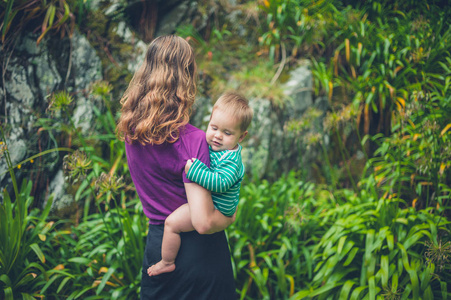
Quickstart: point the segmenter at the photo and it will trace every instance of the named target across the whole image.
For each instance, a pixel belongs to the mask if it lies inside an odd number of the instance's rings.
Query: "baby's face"
[[[241,131],[239,122],[230,115],[221,110],[217,108],[213,112],[207,129],[206,136],[207,142],[211,147],[215,151],[232,150],[237,147],[238,143],[242,141],[247,133],[247,131],[243,132]]]

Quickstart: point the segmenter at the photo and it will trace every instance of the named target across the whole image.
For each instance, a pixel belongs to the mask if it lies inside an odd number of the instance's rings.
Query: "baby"
[[[210,168],[195,158],[188,160],[185,167],[187,178],[212,192],[212,198],[215,208],[225,216],[232,217],[235,213],[238,204],[240,188],[244,173],[244,166],[241,159],[241,148],[240,143],[248,133],[247,129],[251,122],[253,116],[253,112],[245,98],[237,93],[229,92],[222,95],[214,105],[207,130],[206,137],[210,152]],[[162,247],[162,260],[148,268],[148,276],[154,276],[162,273],[171,272],[175,269],[175,260],[181,244],[180,233],[194,230],[188,204],[184,204],[167,217],[165,223]]]

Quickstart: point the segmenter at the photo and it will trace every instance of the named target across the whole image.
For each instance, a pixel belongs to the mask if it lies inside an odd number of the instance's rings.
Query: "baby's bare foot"
[[[148,268],[147,272],[149,276],[155,276],[160,274],[165,273],[171,272],[175,270],[175,265],[173,262],[171,263],[164,262],[162,259],[161,261],[154,265]]]

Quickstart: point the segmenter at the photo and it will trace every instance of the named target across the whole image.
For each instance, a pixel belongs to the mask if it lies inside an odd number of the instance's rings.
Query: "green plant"
[[[451,110],[451,79],[449,67],[443,65],[444,73],[436,82],[430,81],[433,90],[414,91],[411,95],[412,100],[404,107],[400,107],[398,115],[394,120],[393,133],[389,138],[378,135],[371,137],[379,146],[370,160],[370,167],[373,168],[377,184],[384,192],[390,195],[396,194],[400,197],[406,197],[412,201],[412,205],[419,208],[434,207],[439,214],[449,217],[450,193],[451,186],[447,179],[450,175],[450,134],[451,120],[450,116]],[[451,62],[450,58],[446,59]]]
[[[266,181],[256,182],[245,182],[242,187],[236,222],[227,229],[231,250],[237,285],[241,299],[286,299],[297,290],[301,289],[311,275],[313,268],[311,257],[311,251],[323,232],[318,220],[321,204],[327,206],[327,202],[315,200],[314,186],[300,181],[296,173],[292,172],[272,184]]]
[[[116,174],[128,173],[124,156],[124,144],[117,139],[115,133],[116,124],[111,103],[111,86],[105,82],[95,82],[92,87],[93,94],[101,100],[106,109],[95,108],[94,112],[97,117],[96,130],[89,136],[82,136],[75,127],[68,112],[69,94],[62,92],[56,93],[52,98],[57,109],[63,110],[71,125],[69,132],[76,132],[83,147],[83,152],[78,150],[64,158],[64,168],[67,180],[76,184],[73,192],[76,202],[84,204],[84,215],[81,223],[73,227],[70,233],[58,233],[47,251],[58,254],[52,259],[59,268],[49,271],[50,278],[42,290],[49,295],[65,294],[71,299],[83,297],[103,298],[110,294],[113,299],[127,299],[138,298],[138,289],[140,280],[146,228],[146,220],[139,205],[130,213],[126,205],[129,195],[125,192],[123,179]],[[105,157],[97,154],[105,152],[110,155]]]
[[[268,49],[270,58],[276,62],[282,55],[282,64],[285,64],[283,57],[291,56],[296,57],[302,50],[313,49],[316,47],[324,47],[324,40],[328,33],[328,28],[335,15],[339,13],[335,5],[337,1],[319,1],[314,3],[310,1],[298,0],[265,0],[260,8],[266,19],[263,23],[261,35],[259,39],[260,44]]]
[[[425,210],[417,211],[413,208],[395,210],[395,216],[385,219],[384,214],[393,210],[398,204],[396,199],[362,200],[370,195],[364,193],[346,203],[328,211],[326,214],[336,219],[314,250],[315,268],[311,287],[295,294],[291,299],[301,299],[315,297],[337,299],[361,299],[365,298],[374,299],[383,295],[388,296],[402,295],[403,298],[423,299],[444,298],[448,295],[447,279],[436,275],[436,266],[432,261],[427,262],[423,255],[426,241],[438,245],[437,234],[441,232],[449,232],[449,222]]]
[[[6,300],[16,299],[21,295],[23,299],[31,299],[39,294],[42,278],[47,279],[46,269],[44,265],[46,258],[40,246],[41,242],[46,239],[46,235],[52,227],[52,223],[47,223],[46,221],[52,202],[52,196],[48,199],[45,207],[38,215],[37,210],[30,211],[30,207],[34,198],[30,196],[32,186],[31,182],[23,181],[19,190],[16,180],[12,163],[6,141],[2,125],[1,130],[2,145],[1,154],[5,159],[11,178],[15,197],[11,200],[10,196],[6,189],[3,190],[3,200],[0,204],[0,295]]]
[[[19,193],[20,197],[15,199],[12,203],[9,194],[5,191],[3,195],[3,201],[0,205],[0,295],[6,299],[18,299],[19,295],[24,299],[30,299],[40,294],[40,283],[43,278],[47,278],[46,268],[44,264],[47,259],[41,249],[40,245],[45,238],[48,231],[52,228],[52,224],[46,222],[47,217],[52,203],[52,198],[49,199],[45,208],[37,215],[37,211],[29,215],[29,209],[33,199],[30,195],[32,186],[30,182],[23,181]]]
[[[353,104],[359,107],[359,116],[357,120],[357,125],[365,134],[390,133],[392,113],[399,107],[403,107],[408,103],[410,90],[428,90],[438,86],[439,82],[443,82],[440,65],[445,64],[450,54],[450,46],[446,41],[450,39],[451,30],[445,14],[441,13],[436,14],[434,7],[425,18],[436,19],[438,21],[424,22],[420,25],[416,25],[420,17],[412,12],[378,10],[374,22],[368,21],[368,14],[357,16],[348,20],[337,17],[338,27],[334,32],[333,42],[329,45],[333,50],[333,55],[327,63],[322,62],[315,64],[316,76],[316,81],[327,93],[332,100],[333,90],[345,89],[339,92],[345,94],[345,101],[352,100]]]
[[[342,126],[332,121],[326,130],[331,130],[331,148],[341,151],[332,161],[340,161],[346,168],[349,182],[358,180],[348,167],[353,161],[355,152],[362,151],[367,158],[376,156],[373,162],[378,165],[376,171],[380,183],[393,194],[393,184],[405,192],[414,185],[422,181],[422,186],[417,185],[407,198],[413,200],[426,199],[426,203],[433,203],[429,200],[437,190],[442,200],[447,198],[448,184],[443,182],[448,168],[446,155],[437,149],[446,149],[447,137],[438,135],[438,130],[444,130],[449,122],[446,118],[448,97],[450,46],[447,42],[450,38],[451,30],[446,12],[441,12],[437,3],[426,4],[422,0],[419,6],[428,8],[423,13],[419,14],[421,10],[404,2],[394,5],[384,1],[372,1],[364,4],[349,0],[350,6],[336,15],[333,27],[324,45],[329,50],[320,58],[312,57],[315,94],[328,97],[331,107],[330,117],[345,115],[347,111],[354,111],[355,115]],[[434,104],[416,109],[423,116],[416,119],[423,119],[411,125],[407,121],[414,106],[422,105],[423,99]],[[419,172],[416,168],[418,162],[428,159],[433,162],[430,169]],[[346,141],[360,140],[361,133],[376,137],[371,139],[365,138],[365,143],[351,143]],[[420,138],[424,135],[420,131],[426,128],[430,129],[426,139]],[[423,113],[423,108],[428,112],[433,112],[430,117]],[[411,175],[416,179],[409,185]],[[413,127],[409,129],[412,135],[406,133],[407,127]],[[329,151],[329,156],[333,156],[335,151]],[[381,147],[382,141],[387,138],[386,143]],[[408,136],[416,138],[409,141]],[[418,194],[429,195],[424,198]],[[411,153],[418,157],[414,160]]]
[[[42,23],[37,27],[40,29],[41,33],[37,40],[37,44],[39,44],[43,38],[49,31],[53,30],[61,33],[62,38],[66,34],[71,35],[74,29],[75,23],[75,18],[71,10],[69,2],[65,0],[61,1],[52,0],[48,1],[42,0],[22,1],[7,0],[9,1],[3,1],[0,6],[4,8],[3,12],[0,16],[2,19],[2,23],[0,23],[0,27],[2,30],[1,37],[3,44],[7,35],[13,36],[24,27],[36,20]]]
[[[42,293],[48,296],[66,295],[70,300],[79,298],[88,299],[139,299],[139,286],[141,278],[142,259],[144,254],[147,223],[142,211],[142,207],[137,199],[129,202],[126,207],[104,213],[97,213],[91,214],[76,227],[73,226],[69,229],[54,232],[51,244],[47,245],[45,251],[52,254],[51,261],[55,268],[48,271],[49,280],[42,289]]]

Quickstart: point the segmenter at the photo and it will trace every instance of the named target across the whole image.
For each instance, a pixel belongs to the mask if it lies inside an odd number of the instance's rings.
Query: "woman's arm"
[[[221,161],[214,171],[213,171],[203,163],[199,160],[193,158],[194,162],[192,164],[190,159],[185,166],[185,170],[188,179],[200,185],[210,191],[220,193],[224,193],[240,180],[238,169],[239,169],[238,165],[235,161],[227,159]]]
[[[210,192],[196,183],[185,183],[185,188],[190,210],[192,224],[198,233],[203,234],[210,234],[224,230],[235,221],[235,214],[231,217],[227,217],[217,210],[214,207]]]

